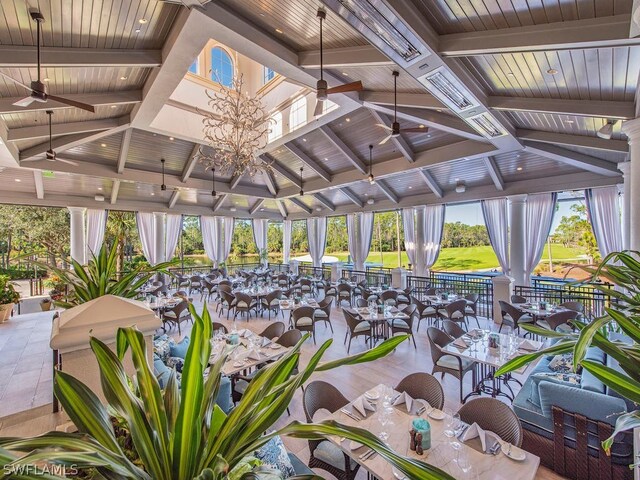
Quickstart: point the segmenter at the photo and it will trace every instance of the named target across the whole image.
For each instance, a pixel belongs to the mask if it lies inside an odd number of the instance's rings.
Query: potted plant
[[[10,275],[0,275],[0,323],[5,322],[10,316],[12,312],[14,304],[18,303],[20,299],[20,294],[15,289],[14,285],[10,280]]]
[[[268,251],[266,248],[259,250],[259,256],[260,262],[265,268],[268,267]]]
[[[277,479],[277,475],[263,476],[254,452],[278,434],[307,440],[337,436],[358,442],[374,450],[408,478],[416,480],[454,480],[451,476],[424,462],[398,454],[368,430],[344,425],[332,420],[309,424],[295,421],[271,433],[267,433],[285,412],[295,393],[316,371],[327,371],[345,365],[354,365],[378,359],[393,351],[407,336],[394,337],[365,352],[335,360],[320,362],[333,340],[328,340],[313,354],[305,367],[297,370],[303,342],[310,338],[308,334],[294,347],[277,361],[259,370],[248,386],[239,403],[227,414],[215,403],[221,378],[220,371],[226,359],[224,354],[210,367],[212,324],[206,305],[201,316],[190,306],[194,324],[182,372],[180,389],[173,371],[162,389],[147,359],[143,334],[134,327],[120,328],[117,335],[116,352],[94,337],[90,343],[99,365],[102,388],[109,405],[108,411],[88,387],[70,375],[60,371],[55,372],[54,391],[65,411],[78,429],[78,433],[51,432],[31,439],[0,438],[0,465],[5,472],[22,465],[32,466],[44,461],[50,464],[73,465],[83,474],[95,473],[102,478],[148,480],[222,480]],[[109,412],[120,418],[119,429],[129,433],[124,443],[117,437]],[[128,351],[135,368],[135,378],[128,377],[122,363]],[[309,475],[289,478],[314,480],[322,477]],[[133,457],[126,453],[127,447],[136,451]],[[48,475],[49,480],[59,477]]]

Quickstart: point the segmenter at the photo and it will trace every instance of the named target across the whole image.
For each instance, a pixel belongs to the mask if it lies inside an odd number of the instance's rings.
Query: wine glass
[[[378,417],[379,422],[381,426],[381,430],[379,434],[379,438],[386,444],[388,443],[389,435],[387,431],[387,427],[393,423],[391,419],[391,414],[393,410],[390,406],[384,406],[383,407]]]
[[[443,433],[448,439],[452,439],[455,435],[455,431],[453,430],[454,420],[454,415],[453,411],[449,408],[444,408],[445,420],[445,429]]]
[[[470,337],[472,342],[473,347],[472,351],[477,352],[478,352],[477,345],[480,340],[480,337],[476,331],[474,331],[470,333]]]
[[[452,423],[451,427],[455,435],[451,438],[450,443],[451,447],[456,451],[459,451],[461,448],[461,444],[457,440],[457,436],[462,426],[462,422],[459,413],[452,414]]]
[[[468,474],[472,469],[472,465],[467,450],[459,449],[457,457],[457,463],[459,467],[464,473],[470,475],[465,475],[466,478],[473,478],[472,474]]]

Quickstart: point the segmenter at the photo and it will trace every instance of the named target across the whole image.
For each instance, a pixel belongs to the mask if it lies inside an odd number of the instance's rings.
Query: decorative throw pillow
[[[548,366],[551,371],[559,373],[568,373],[572,370],[573,366],[573,354],[572,353],[568,354],[562,354],[554,356]]]
[[[295,475],[295,471],[289,457],[281,438],[278,436],[274,437],[262,447],[254,453],[256,458],[260,459],[265,465],[275,468],[283,474],[284,478],[288,478]]]
[[[190,338],[187,336],[177,343],[173,342],[170,346],[169,355],[172,357],[178,357],[184,359],[186,355],[190,342]]]
[[[167,367],[175,369],[178,373],[181,373],[184,365],[184,359],[179,357],[169,356],[165,362]]]
[[[166,361],[169,356],[170,352],[170,346],[174,341],[168,335],[164,334],[154,339],[154,353],[156,353],[163,362]]]
[[[171,371],[157,354],[154,353],[154,357],[153,368],[155,374],[160,384],[160,388],[165,388],[164,387],[168,381]]]
[[[581,376],[577,374],[567,373],[539,373],[531,375],[532,383],[530,391],[529,401],[538,407],[541,407],[541,404],[539,390],[539,384],[544,381],[580,388]]]

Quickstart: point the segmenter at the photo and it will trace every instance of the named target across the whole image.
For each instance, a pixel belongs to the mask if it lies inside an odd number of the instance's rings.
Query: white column
[[[627,136],[629,140],[629,156],[630,160],[628,169],[629,189],[629,201],[631,206],[633,199],[640,199],[640,117],[636,119],[625,121],[622,126],[622,130]],[[640,250],[640,208],[629,208],[629,239],[628,248],[631,250]]]
[[[154,243],[155,257],[156,263],[160,263],[165,261],[165,237],[166,229],[165,227],[166,213],[160,212],[154,212]]]
[[[501,324],[502,322],[502,317],[500,314],[501,311],[499,302],[503,301],[511,303],[511,296],[513,292],[513,285],[514,281],[511,277],[504,275],[500,275],[492,278],[493,288],[493,312],[494,317],[493,319],[494,323]]]
[[[524,257],[525,245],[525,221],[526,195],[515,195],[508,197],[510,212],[510,261],[511,273],[516,285],[528,285],[525,273],[525,261]]]
[[[618,169],[623,173],[622,196],[623,200],[622,207],[622,223],[623,243],[623,247],[625,250],[629,248],[630,236],[630,215],[631,203],[630,180],[630,162],[622,162],[618,164]]]
[[[424,259],[425,243],[424,233],[425,215],[425,208],[416,208],[415,226],[416,232],[415,240],[416,250],[415,254],[416,256],[416,264],[414,267],[415,276],[424,276],[428,274],[426,270]]]
[[[342,271],[343,263],[341,262],[336,262],[331,264],[331,281],[334,282],[338,282],[342,277]]]
[[[392,279],[391,283],[391,287],[395,289],[407,289],[407,277],[408,273],[406,269],[400,268],[396,268],[391,270]]]
[[[85,226],[86,208],[82,207],[68,207],[70,214],[70,242],[71,256],[74,260],[83,265],[85,264],[86,256],[86,237]]]

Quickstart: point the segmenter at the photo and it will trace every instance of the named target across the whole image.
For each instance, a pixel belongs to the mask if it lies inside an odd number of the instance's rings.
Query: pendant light
[[[217,193],[215,189],[215,167],[212,167],[212,190],[211,194],[214,199],[217,195]]]
[[[166,191],[167,189],[167,187],[165,183],[165,159],[161,157],[162,180],[161,189],[161,191]]]
[[[370,184],[373,185],[375,184],[375,178],[372,171],[372,155],[373,145],[369,145],[369,174],[368,179]]]
[[[302,196],[304,195],[303,184],[303,167],[300,167],[300,190],[299,195]]]

